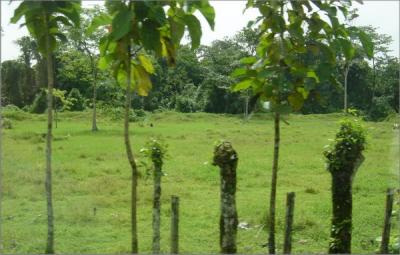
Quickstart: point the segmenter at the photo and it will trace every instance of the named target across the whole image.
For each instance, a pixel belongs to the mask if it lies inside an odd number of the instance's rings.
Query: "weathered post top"
[[[227,164],[229,165],[236,164],[238,160],[237,152],[234,150],[230,142],[226,141],[222,141],[222,142],[215,146],[213,162],[213,166],[214,165],[221,167]]]

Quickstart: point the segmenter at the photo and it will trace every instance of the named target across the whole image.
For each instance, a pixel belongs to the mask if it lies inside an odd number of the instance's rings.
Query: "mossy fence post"
[[[153,199],[152,222],[153,233],[152,242],[152,254],[160,254],[160,221],[161,199],[161,183],[163,160],[166,154],[166,150],[167,146],[157,139],[151,138],[147,143],[145,148],[140,151],[145,154],[152,161],[153,165]]]
[[[389,247],[391,222],[391,218],[393,206],[393,202],[394,190],[392,189],[388,189],[387,191],[386,200],[385,215],[384,222],[384,226],[382,234],[380,252],[382,254],[388,254],[389,252]]]
[[[286,210],[285,232],[284,241],[284,246],[283,253],[286,254],[290,254],[292,246],[291,247],[292,237],[292,230],[294,211],[295,197],[295,193],[293,192],[289,192],[291,193],[287,193]]]
[[[347,120],[341,123],[340,131],[337,133],[335,141],[324,153],[328,164],[328,169],[332,177],[332,209],[333,213],[330,239],[329,254],[335,254],[342,253],[351,254],[352,224],[352,182],[357,170],[364,160],[362,153],[365,147],[365,136],[364,129],[358,123]]]
[[[220,231],[220,249],[222,254],[231,254],[236,253],[236,239],[238,220],[235,197],[236,189],[236,171],[238,159],[237,153],[229,142],[220,142],[215,148],[214,153],[213,164],[218,166],[220,169],[220,176],[221,184],[220,186],[221,192],[220,196],[221,200]]]
[[[171,199],[171,254],[178,254],[179,252],[179,197],[175,196],[172,196]]]

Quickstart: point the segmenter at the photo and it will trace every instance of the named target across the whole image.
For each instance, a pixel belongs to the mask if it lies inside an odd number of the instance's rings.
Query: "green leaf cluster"
[[[338,17],[339,13],[347,16],[351,1],[312,1],[306,0],[298,1],[248,0],[247,8],[257,8],[262,16],[257,18],[253,25],[258,25],[260,36],[256,57],[244,58],[241,62],[243,66],[234,71],[232,75],[240,81],[231,88],[235,91],[243,90],[251,88],[260,100],[271,102],[272,110],[280,112],[299,111],[302,107],[310,92],[318,86],[323,80],[336,84],[337,80],[332,71],[335,67],[337,51],[342,52],[349,60],[354,54],[354,49],[350,41],[349,34],[345,25],[340,23]]]
[[[176,51],[187,27],[192,41],[192,48],[197,48],[200,44],[201,32],[201,25],[194,13],[197,9],[203,15],[212,27],[214,26],[214,20],[215,14],[213,9],[207,0],[203,0],[194,2],[190,1],[115,1],[107,0],[106,5],[108,13],[97,17],[93,20],[92,25],[88,28],[88,32],[93,32],[97,27],[102,26],[107,27],[109,33],[101,39],[100,46],[101,58],[99,62],[99,67],[104,68],[111,66],[115,77],[123,87],[128,76],[133,77],[132,87],[139,95],[146,96],[151,88],[150,76],[154,71],[151,60],[146,52],[150,53],[154,53],[156,57],[166,57],[169,64],[174,65],[175,61]]]
[[[14,15],[11,19],[11,22],[15,24],[23,17],[25,18],[25,22],[20,26],[26,26],[31,35],[36,39],[39,52],[46,56],[47,52],[47,39],[49,43],[49,51],[52,52],[55,50],[57,44],[57,40],[66,41],[67,39],[64,34],[60,30],[60,26],[79,26],[80,18],[81,2],[73,0],[71,1],[23,1],[17,8],[14,13]]]
[[[332,144],[324,151],[324,155],[328,164],[328,170],[333,173],[339,171],[353,171],[356,162],[361,159],[362,155],[366,145],[366,133],[364,128],[358,122],[354,121],[347,120],[343,120],[341,123],[340,129],[336,136],[336,137]]]

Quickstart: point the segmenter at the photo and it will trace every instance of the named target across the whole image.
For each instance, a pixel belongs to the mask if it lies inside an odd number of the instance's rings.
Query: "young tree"
[[[46,150],[46,176],[45,187],[46,187],[48,226],[48,236],[47,240],[46,253],[50,254],[54,253],[54,231],[53,214],[52,191],[52,135],[53,113],[53,98],[54,76],[53,60],[52,56],[57,44],[57,40],[66,40],[65,36],[60,31],[60,24],[71,26],[79,24],[80,6],[80,1],[23,1],[14,12],[11,22],[16,24],[23,16],[25,20],[24,24],[37,42],[39,51],[47,61],[48,91],[47,101],[48,105],[47,110],[48,114],[47,127]]]
[[[257,8],[262,15],[255,20],[254,24],[259,24],[260,38],[257,48],[257,57],[247,57],[240,61],[248,67],[236,69],[232,75],[242,80],[232,88],[236,91],[252,88],[254,95],[253,101],[259,99],[270,102],[271,110],[274,114],[274,145],[269,214],[269,237],[268,241],[269,253],[275,253],[275,220],[276,194],[280,140],[280,122],[283,114],[301,109],[310,91],[322,80],[328,80],[333,83],[337,82],[331,71],[335,63],[335,54],[334,49],[338,48],[346,53],[353,51],[352,46],[348,39],[348,33],[344,25],[339,22],[338,16],[340,12],[346,17],[347,10],[351,2],[313,1],[308,0],[300,1],[284,0],[280,1],[270,0],[248,0],[246,8]]]
[[[373,58],[374,52],[374,46],[370,37],[361,29],[354,26],[350,26],[346,29],[348,30],[352,45],[352,50],[346,51],[344,53],[344,59],[345,57],[344,64],[344,111],[347,115],[348,111],[348,75],[352,64],[358,62],[362,60],[366,57],[369,58]],[[358,16],[353,11],[351,16],[348,20],[348,22]],[[358,41],[361,45],[357,44]],[[374,59],[373,62],[374,65]]]
[[[99,15],[93,21],[91,31],[95,27],[108,26],[109,33],[101,39],[100,46],[101,59],[98,64],[104,68],[111,65],[114,76],[120,85],[126,88],[126,93],[124,127],[124,138],[127,156],[132,172],[132,195],[131,213],[132,229],[131,252],[138,253],[137,224],[137,167],[131,146],[129,134],[129,113],[131,106],[131,98],[133,90],[142,96],[146,96],[151,89],[150,74],[155,71],[150,59],[144,51],[152,52],[158,57],[166,57],[169,64],[175,64],[175,52],[187,26],[192,42],[192,48],[199,47],[201,35],[201,26],[199,21],[193,14],[198,9],[213,29],[214,23],[214,10],[209,4],[207,0],[197,1],[133,1],[129,0],[115,1],[107,0],[106,5],[108,14]]]
[[[104,10],[97,6],[95,8],[91,9],[83,9],[81,19],[80,21],[81,25],[80,27],[73,27],[67,28],[68,35],[71,40],[70,41],[73,47],[88,56],[90,62],[90,66],[92,77],[92,87],[93,91],[92,96],[92,105],[93,109],[92,118],[92,132],[98,131],[97,122],[96,99],[97,101],[97,84],[99,76],[98,75],[98,49],[97,45],[101,38],[105,35],[106,31],[105,29],[89,30],[90,26],[90,22],[97,16],[101,16]]]

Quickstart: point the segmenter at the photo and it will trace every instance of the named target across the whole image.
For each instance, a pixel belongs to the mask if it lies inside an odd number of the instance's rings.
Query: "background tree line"
[[[236,114],[245,112],[252,97],[251,92],[233,92],[230,88],[235,81],[231,74],[240,64],[241,57],[254,56],[259,34],[255,29],[244,28],[234,36],[214,41],[208,46],[202,45],[194,51],[186,44],[177,50],[176,68],[168,68],[166,60],[153,58],[155,73],[151,76],[153,90],[148,97],[133,96],[132,103],[134,108],[149,111],[164,109],[186,112],[204,111],[214,113],[225,113]],[[342,111],[344,102],[344,91],[343,87],[346,68],[348,68],[348,106],[370,120],[382,120],[391,114],[399,111],[399,92],[398,81],[400,64],[399,59],[390,55],[389,45],[393,41],[390,36],[379,34],[374,27],[360,27],[374,42],[374,54],[372,60],[367,60],[360,43],[354,40],[356,53],[350,64],[340,60],[333,71],[339,84],[335,87],[324,83],[312,90],[301,111],[305,114],[316,113],[329,113]],[[93,107],[93,103],[97,101],[100,108],[108,108],[123,107],[124,90],[120,88],[107,70],[101,70],[96,67],[99,56],[96,43],[107,31],[97,31],[89,36],[84,33],[90,24],[90,20],[104,11],[99,7],[84,10],[81,19],[81,29],[63,27],[69,40],[56,50],[53,56],[56,81],[55,88],[65,91],[65,96],[71,101],[68,110],[79,111]],[[31,112],[42,113],[46,110],[46,93],[44,88],[47,83],[46,62],[39,54],[35,40],[28,35],[14,41],[21,51],[20,57],[15,60],[4,61],[2,70],[3,104],[12,104]]]

